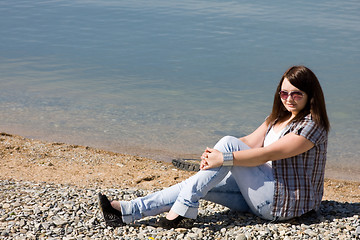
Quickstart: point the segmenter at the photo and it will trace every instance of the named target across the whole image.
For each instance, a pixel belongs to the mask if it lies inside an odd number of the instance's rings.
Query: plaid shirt
[[[294,133],[304,137],[314,143],[314,147],[303,153],[290,158],[273,161],[272,165],[275,182],[274,198],[272,214],[277,217],[295,217],[300,216],[309,211],[313,210],[318,210],[323,195],[324,181],[324,175],[326,159],[328,135],[326,131],[312,120],[311,113],[299,122],[290,124],[281,136],[282,137],[289,133]]]

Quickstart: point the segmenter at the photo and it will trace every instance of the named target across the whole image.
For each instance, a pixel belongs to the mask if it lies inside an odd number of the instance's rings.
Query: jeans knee
[[[225,136],[220,139],[220,142],[229,143],[231,143],[235,140],[233,139],[238,139],[233,136],[227,135],[229,136]]]
[[[238,139],[232,136],[224,136],[218,141],[214,148],[220,151],[221,152],[228,152],[232,151],[232,149],[234,145],[235,141],[238,141]]]

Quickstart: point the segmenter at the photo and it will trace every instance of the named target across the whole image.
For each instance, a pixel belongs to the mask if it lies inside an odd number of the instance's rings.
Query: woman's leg
[[[174,204],[171,209],[171,211],[182,216],[195,219],[198,213],[199,201],[201,199],[208,195],[208,200],[212,196],[214,200],[214,194],[207,193],[216,187],[218,190],[221,189],[218,193],[221,191],[224,198],[222,204],[231,207],[241,210],[247,209],[248,208],[244,202],[239,200],[243,198],[239,195],[233,193],[238,192],[235,182],[229,174],[229,170],[233,167],[223,167],[201,171],[199,173],[185,181],[186,182],[186,187],[182,188]],[[221,152],[231,152],[244,150],[250,148],[237,138],[230,136],[225,136],[213,148]],[[234,197],[235,194],[239,201],[235,205],[231,201],[231,197]]]
[[[272,220],[275,218],[271,214],[274,190],[274,182],[270,166],[265,165],[254,167],[233,167],[226,177],[215,187],[209,191],[203,199],[220,204],[236,211],[246,212],[250,211],[263,219]]]
[[[237,183],[230,171],[227,176],[215,187],[209,191],[203,199],[206,200],[223,205],[235,211],[245,212],[249,212],[250,209],[237,184]]]
[[[191,218],[196,219],[199,205],[199,200],[203,198],[216,202],[229,207],[235,210],[244,211],[248,210],[249,206],[256,214],[256,209],[265,209],[272,201],[268,205],[264,204],[270,202],[270,196],[259,205],[257,201],[253,201],[252,198],[257,198],[256,191],[250,190],[246,190],[246,186],[253,182],[253,178],[258,178],[259,171],[261,172],[262,167],[257,167],[250,173],[243,173],[246,178],[246,184],[241,183],[241,170],[233,170],[243,167],[221,167],[199,172],[193,176],[182,182],[164,190],[127,202],[121,201],[121,209],[123,216],[123,222],[128,223],[146,216],[150,216],[159,214],[163,212],[171,210],[176,213],[187,218]],[[248,149],[250,148],[238,139],[234,137],[227,136],[223,138],[216,144],[214,148],[222,152],[230,152]],[[241,185],[240,192],[238,192],[234,182],[239,186]],[[221,198],[215,196],[216,193],[225,196]],[[237,202],[231,199],[236,196]],[[233,174],[229,174],[230,169],[232,169]],[[273,187],[271,188],[270,193],[273,193]],[[266,184],[266,188],[269,188],[269,184]],[[235,173],[236,177],[230,176]],[[260,180],[264,186],[264,181]]]
[[[130,223],[143,217],[148,216],[154,216],[169,210],[172,209],[178,214],[188,218],[196,218],[199,205],[199,199],[206,195],[208,191],[217,185],[228,173],[231,167],[219,167],[221,168],[212,169],[204,171],[200,171],[191,177],[182,182],[160,191],[129,201],[120,201],[121,210],[123,217],[123,221],[126,223]]]
[[[231,172],[229,172],[227,176],[215,187],[208,192],[204,199],[217,203],[230,208],[230,209],[238,211],[248,211],[249,207],[241,193],[236,181]],[[232,136],[225,136],[217,142],[217,143],[213,148],[221,152],[230,152],[239,151],[249,149],[251,148],[238,139]]]
[[[169,211],[171,207],[175,201],[182,187],[182,183],[180,183],[167,188],[156,192],[143,197],[140,197],[130,201],[120,201],[120,205],[122,214],[122,219],[124,223],[128,224],[143,217],[148,216],[154,216],[164,212]]]
[[[228,174],[231,167],[221,167],[204,171],[199,171],[198,173],[182,182],[173,186],[149,195],[147,196],[138,198],[131,201],[120,201],[122,215],[124,223],[129,223],[146,216],[151,216],[159,214],[163,212],[171,210],[182,216],[195,219],[197,215],[199,204],[199,200],[205,196],[209,191],[220,183]],[[215,149],[223,152],[230,151],[237,151],[243,148],[248,148],[245,144],[240,141],[239,140],[240,146],[231,146],[231,141],[225,140],[233,137],[224,137],[215,145]]]
[[[264,164],[256,167],[234,167],[231,169],[231,173],[235,180],[241,192],[251,211],[258,216],[264,219],[271,220],[275,220],[271,213],[273,203],[274,189],[274,180],[271,167],[266,164]]]
[[[217,186],[208,192],[204,199],[229,207],[231,209],[239,211],[246,211],[250,210],[255,214],[265,219],[273,220],[273,216],[271,214],[271,210],[273,201],[274,187],[274,180],[271,167],[267,164],[255,167],[242,167],[236,166],[232,167],[230,172],[226,178]],[[249,149],[249,147],[236,138],[228,136],[219,141],[215,148],[222,152],[231,152]],[[236,147],[238,145],[240,149]]]

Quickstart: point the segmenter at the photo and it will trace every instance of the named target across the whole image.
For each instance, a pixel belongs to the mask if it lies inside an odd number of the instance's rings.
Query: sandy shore
[[[5,133],[0,133],[0,179],[4,180],[42,182],[66,184],[72,184],[81,187],[87,187],[114,188],[118,189],[135,188],[149,190],[170,186],[191,176],[194,172],[188,172],[176,169],[170,163],[166,163],[146,158],[121,154],[102,150],[84,146],[72,145],[61,143],[53,143],[30,139]],[[360,202],[360,183],[333,179],[326,179],[324,200],[332,200],[340,202]]]

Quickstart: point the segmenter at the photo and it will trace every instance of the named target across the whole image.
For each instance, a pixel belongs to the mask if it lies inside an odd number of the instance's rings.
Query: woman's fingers
[[[201,156],[201,158],[200,169],[203,170],[209,169],[214,167],[211,160],[210,162],[209,160],[209,155],[214,152],[214,149],[210,149],[212,148],[207,147],[204,152]]]
[[[206,160],[202,160],[200,164],[200,169],[203,170],[204,170],[204,169],[208,164]]]
[[[210,151],[211,149],[207,147],[204,152],[201,156],[201,158],[202,160],[208,158],[208,155],[212,152]]]

